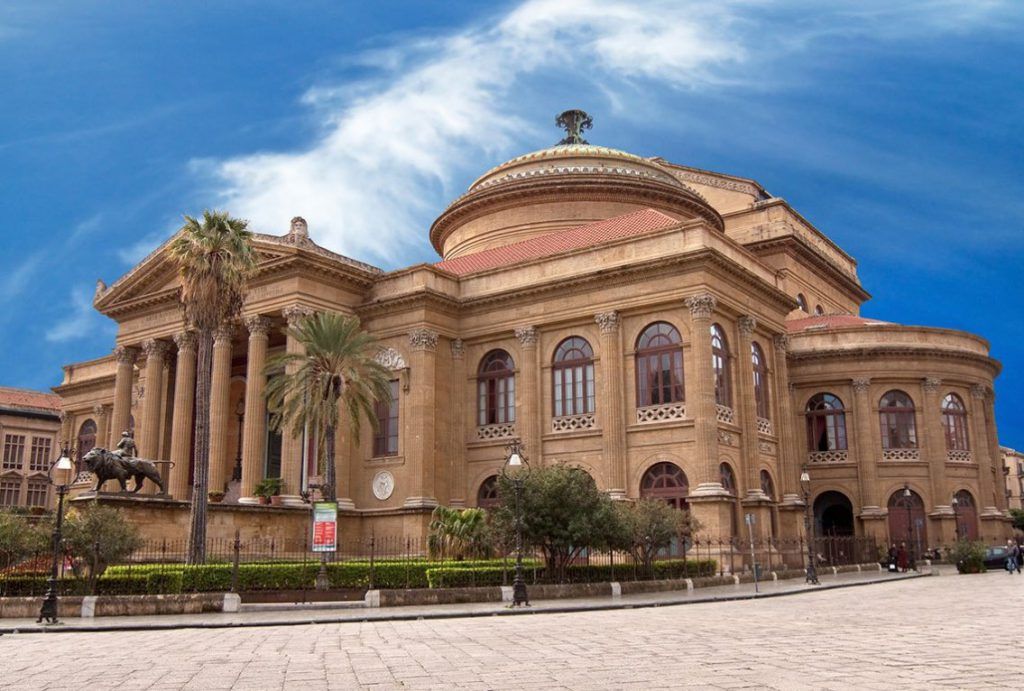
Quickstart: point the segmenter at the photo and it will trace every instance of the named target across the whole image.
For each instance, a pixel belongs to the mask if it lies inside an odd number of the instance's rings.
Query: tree
[[[432,556],[443,558],[454,558],[458,559],[480,557],[487,557],[491,551],[486,510],[478,508],[468,508],[462,509],[439,506],[434,509],[429,529],[428,545]]]
[[[616,517],[615,534],[611,547],[626,551],[649,572],[654,559],[659,552],[670,547],[674,539],[688,539],[700,527],[687,511],[681,511],[661,500],[653,499],[641,499],[634,503],[619,502],[615,506]]]
[[[62,531],[65,551],[72,556],[72,567],[77,577],[87,573],[88,592],[95,592],[95,583],[110,564],[123,560],[140,547],[142,542],[137,528],[115,508],[91,502],[80,509],[74,509],[68,513]]]
[[[614,508],[611,499],[599,490],[591,477],[583,470],[563,465],[535,468],[524,481],[521,504],[522,510],[524,543],[538,548],[543,552],[548,576],[560,582],[564,581],[566,567],[586,549],[599,549],[609,546],[616,533]],[[508,535],[514,534],[515,525],[513,484],[501,477],[498,487],[502,504],[495,512],[495,519],[500,531]]]
[[[359,318],[324,312],[303,319],[288,333],[304,346],[304,353],[288,353],[269,360],[266,369],[267,374],[284,369],[285,373],[270,378],[266,390],[267,405],[271,415],[270,425],[278,431],[290,427],[293,435],[300,436],[305,430],[315,441],[318,467],[325,478],[323,496],[329,501],[335,500],[337,487],[334,464],[334,446],[339,414],[344,414],[353,440],[358,442],[361,421],[366,417],[376,429],[375,403],[390,400],[390,371],[375,359],[380,349],[375,340],[361,328]]]
[[[16,566],[23,561],[32,557],[46,554],[49,540],[45,531],[38,525],[31,524],[25,516],[6,511],[0,511],[0,571]]]
[[[177,265],[182,285],[180,299],[187,325],[196,332],[198,341],[195,409],[194,472],[187,554],[188,564],[205,563],[206,519],[209,474],[210,406],[214,330],[231,324],[240,314],[247,279],[256,267],[247,221],[230,217],[227,213],[206,210],[201,221],[186,215],[184,225],[170,243],[168,254]]]
[[[1024,509],[1017,509],[1011,508],[1009,511],[1014,529],[1020,531],[1024,531]]]

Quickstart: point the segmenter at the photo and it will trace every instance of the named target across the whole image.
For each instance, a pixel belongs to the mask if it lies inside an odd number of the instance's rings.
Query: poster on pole
[[[313,527],[312,552],[335,552],[337,543],[337,502],[318,501],[313,503]]]

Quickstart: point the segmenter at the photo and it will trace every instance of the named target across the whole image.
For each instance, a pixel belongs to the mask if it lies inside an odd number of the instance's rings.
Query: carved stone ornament
[[[93,414],[98,417],[102,417],[105,413],[105,407],[101,404],[95,404],[92,409]]]
[[[372,490],[374,495],[378,500],[383,501],[391,497],[395,488],[395,479],[391,472],[383,470],[375,474],[372,483]]]
[[[595,314],[595,321],[603,334],[610,334],[618,331],[620,324],[620,317],[618,312],[613,311]]]
[[[389,347],[380,349],[374,359],[381,365],[391,370],[402,370],[408,367],[402,355],[396,350]]]
[[[94,297],[94,301],[99,299],[107,290],[107,286],[102,279],[97,279],[95,288]]]
[[[976,399],[982,400],[986,398],[988,391],[988,387],[984,385],[979,384],[975,384],[970,387],[971,396]]]
[[[438,333],[430,329],[424,328],[418,328],[411,331],[409,335],[410,344],[415,350],[426,351],[432,351],[436,350],[438,339]]]
[[[114,350],[114,355],[118,364],[134,364],[138,355],[138,351],[135,347],[121,346],[117,346]]]
[[[714,296],[710,294],[702,294],[686,298],[685,305],[690,309],[692,317],[696,319],[709,319],[714,311],[717,302]]]
[[[757,321],[755,317],[748,315],[744,315],[738,319],[737,323],[740,334],[746,337],[750,337],[753,333],[757,325]]]
[[[923,380],[923,388],[925,392],[932,393],[936,393],[939,391],[942,384],[942,379],[929,377]]]
[[[230,345],[234,332],[234,326],[230,324],[223,324],[214,329],[214,338],[215,344],[226,344]]]
[[[538,342],[539,332],[535,326],[523,326],[515,328],[515,336],[523,346],[534,346]]]
[[[193,350],[196,345],[196,334],[192,331],[185,331],[174,334],[172,338],[179,351],[184,350]]]
[[[169,350],[169,346],[168,342],[152,339],[142,342],[142,350],[147,360],[154,357],[158,360],[163,360],[166,356]]]
[[[291,220],[290,225],[289,235],[304,238],[308,238],[308,225],[305,219],[300,216],[296,216]]]
[[[852,379],[852,386],[855,392],[859,394],[865,394],[869,392],[871,382],[870,378]]]
[[[265,337],[268,335],[271,323],[267,317],[260,315],[255,315],[245,318],[244,323],[251,337],[255,336],[260,337]]]
[[[465,346],[462,339],[456,338],[451,341],[450,346],[453,359],[463,359],[465,352]]]
[[[299,321],[313,314],[314,310],[312,308],[302,305],[292,305],[283,309],[282,313],[286,320],[289,327],[296,327]]]
[[[566,130],[567,136],[558,143],[561,145],[585,145],[589,143],[582,136],[583,131],[591,129],[593,122],[591,117],[585,111],[574,109],[572,110],[567,110],[558,115],[555,122],[556,126]]]
[[[781,352],[785,352],[788,350],[790,342],[788,335],[776,335],[773,340],[776,350]]]

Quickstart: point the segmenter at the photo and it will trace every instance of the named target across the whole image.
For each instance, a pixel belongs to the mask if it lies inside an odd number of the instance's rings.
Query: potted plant
[[[280,495],[283,486],[282,479],[278,477],[276,478],[266,478],[260,481],[256,486],[253,493],[260,498],[260,503],[265,505],[269,504],[280,505]]]
[[[221,491],[211,491],[207,494],[211,503],[221,503],[225,496],[225,492]]]

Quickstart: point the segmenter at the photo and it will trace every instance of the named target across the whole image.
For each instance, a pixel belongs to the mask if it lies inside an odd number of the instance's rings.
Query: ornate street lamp
[[[800,484],[803,491],[803,496],[805,508],[805,531],[808,541],[807,564],[805,581],[809,584],[818,585],[819,581],[816,573],[814,543],[815,539],[814,534],[814,527],[811,515],[810,494],[811,484],[811,480],[806,466],[804,466],[800,478]]]
[[[956,542],[959,542],[961,538],[960,533],[959,506],[959,500],[956,495],[956,493],[954,493],[951,500],[951,504],[955,518],[955,536]]]
[[[60,457],[52,463],[48,471],[48,479],[50,484],[56,487],[58,495],[58,502],[55,526],[52,536],[52,553],[51,574],[48,580],[48,589],[41,607],[37,623],[41,623],[45,619],[47,624],[58,624],[58,571],[61,552],[63,513],[63,503],[64,497],[73,478],[74,463],[71,459],[74,455],[74,449],[69,449],[66,443],[62,445]]]
[[[241,481],[242,475],[242,452],[243,430],[243,424],[245,409],[245,402],[244,398],[240,398],[235,410],[238,424],[237,449],[235,463],[232,473],[232,481]]]
[[[909,565],[911,569],[916,570],[915,561],[915,553],[913,539],[912,499],[912,492],[908,483],[904,483],[903,497],[907,515],[907,545]]]
[[[523,485],[530,472],[530,467],[522,451],[522,445],[520,439],[513,439],[506,450],[507,458],[501,470],[502,477],[511,482],[514,492],[514,514],[516,538],[516,557],[515,574],[513,582],[513,607],[521,605],[530,606],[526,585],[523,575],[523,532],[522,497]]]

